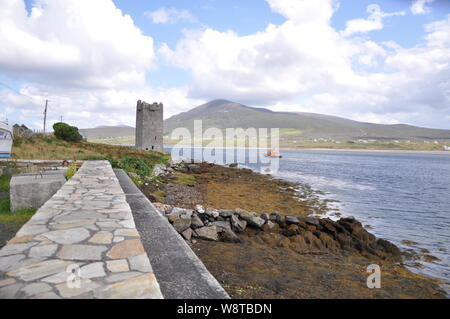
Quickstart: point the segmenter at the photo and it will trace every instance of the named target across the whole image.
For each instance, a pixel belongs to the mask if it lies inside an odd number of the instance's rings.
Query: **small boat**
[[[282,155],[280,154],[276,151],[271,149],[272,150],[267,150],[269,151],[265,154],[263,155],[266,157],[278,158],[282,158]]]
[[[13,127],[7,123],[3,122],[0,122],[0,158],[10,158],[11,156],[11,152],[13,141]]]

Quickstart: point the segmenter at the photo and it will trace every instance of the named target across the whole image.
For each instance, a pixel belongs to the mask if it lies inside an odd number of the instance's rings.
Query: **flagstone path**
[[[157,281],[135,225],[132,214],[124,193],[108,161],[87,161],[71,179],[50,199],[38,211],[0,251],[0,298],[42,298],[47,299],[62,298],[163,298]]]

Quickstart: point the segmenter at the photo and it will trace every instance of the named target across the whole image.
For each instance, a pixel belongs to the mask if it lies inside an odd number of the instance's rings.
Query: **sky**
[[[44,104],[48,100],[48,123],[63,121],[82,128],[110,125],[134,125],[136,100],[164,103],[166,118],[218,98],[276,111],[311,112],[340,116],[361,121],[386,124],[403,123],[427,127],[450,129],[450,0],[444,0],[130,0],[0,0],[0,120],[23,124],[36,129],[42,129]]]

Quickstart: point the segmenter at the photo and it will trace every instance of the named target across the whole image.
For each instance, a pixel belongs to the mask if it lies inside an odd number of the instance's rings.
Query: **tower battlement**
[[[136,115],[136,148],[138,149],[152,151],[163,151],[163,103],[156,103],[150,104],[140,100],[137,102]]]

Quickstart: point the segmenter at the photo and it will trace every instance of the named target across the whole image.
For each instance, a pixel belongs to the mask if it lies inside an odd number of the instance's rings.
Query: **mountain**
[[[128,126],[100,126],[95,128],[81,129],[79,130],[82,135],[89,140],[96,139],[103,139],[120,137],[129,136],[135,136],[135,128]]]
[[[199,106],[189,111],[173,116],[165,121],[165,134],[169,134],[176,127],[186,127],[192,131],[194,120],[203,120],[203,128],[216,127],[221,129],[230,128],[281,128],[281,134],[304,139],[324,138],[337,140],[362,139],[393,140],[397,139],[402,140],[408,139],[415,140],[450,140],[450,130],[432,129],[403,124],[386,125],[360,122],[339,117],[312,113],[275,112],[264,108],[256,108],[233,102],[227,100],[219,99]]]
[[[252,107],[222,99],[215,100],[174,116],[164,121],[164,129],[165,135],[169,135],[172,130],[179,127],[187,127],[192,133],[194,120],[203,120],[203,130],[213,126],[221,129],[230,128],[280,128],[281,136],[288,139],[317,139],[321,138],[345,141],[362,139],[367,140],[371,139],[380,140],[413,140],[418,141],[431,140],[450,141],[450,130],[432,129],[403,124],[386,125],[361,122],[334,116],[313,113],[297,112],[276,112],[263,108]],[[80,129],[81,133],[89,140],[96,139],[111,139],[123,137],[135,137],[135,128],[127,126],[100,126],[96,128]]]

